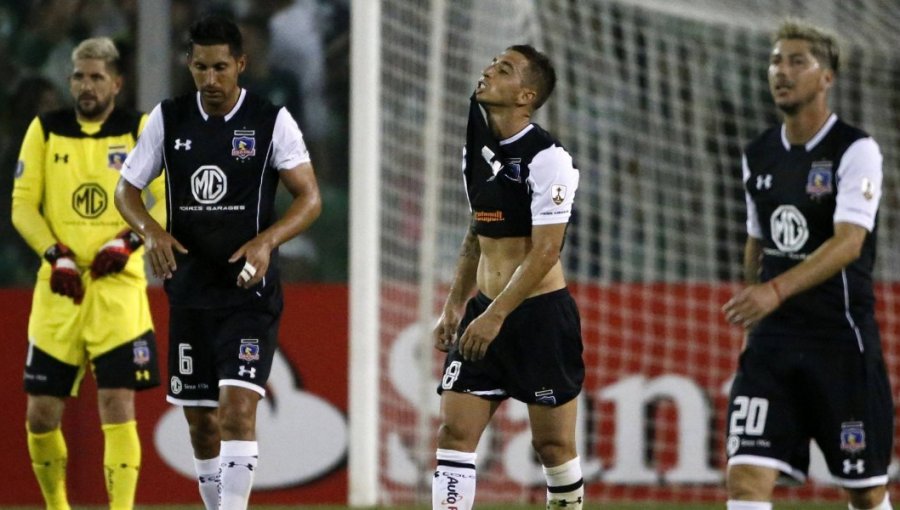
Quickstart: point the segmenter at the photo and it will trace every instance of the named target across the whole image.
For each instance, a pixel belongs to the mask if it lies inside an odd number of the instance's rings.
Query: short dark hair
[[[515,51],[523,55],[529,63],[528,74],[525,78],[529,85],[535,88],[537,95],[534,108],[536,110],[544,104],[551,94],[554,89],[556,82],[556,73],[554,68],[548,57],[530,45],[524,44],[520,45],[514,45],[507,48],[508,51]]]
[[[231,55],[237,58],[244,54],[243,47],[243,37],[238,27],[232,20],[220,15],[211,15],[203,18],[192,25],[189,31],[189,42],[188,55],[192,53],[194,45],[209,46],[216,45],[227,44]]]
[[[807,41],[810,45],[810,51],[820,63],[830,68],[836,75],[840,62],[840,51],[837,37],[831,32],[801,20],[793,18],[788,18],[783,21],[772,37],[773,44],[780,40],[791,39],[797,39]]]

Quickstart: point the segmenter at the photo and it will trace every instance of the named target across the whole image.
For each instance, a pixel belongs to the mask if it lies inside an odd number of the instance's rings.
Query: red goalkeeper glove
[[[104,276],[122,271],[126,265],[131,254],[144,243],[139,235],[131,230],[125,230],[115,238],[102,245],[91,265],[91,276],[95,279]]]
[[[81,274],[75,262],[75,255],[70,248],[61,243],[57,243],[49,248],[44,254],[44,259],[50,263],[52,268],[50,283],[51,290],[55,293],[72,298],[75,304],[80,304],[84,296],[84,290],[81,278]]]

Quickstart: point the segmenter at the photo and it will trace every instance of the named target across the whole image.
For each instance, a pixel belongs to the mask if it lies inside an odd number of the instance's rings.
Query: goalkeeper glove
[[[114,273],[118,273],[124,269],[131,254],[144,243],[139,235],[133,231],[126,229],[115,238],[102,245],[91,265],[91,275],[94,279]]]
[[[61,243],[57,243],[49,248],[44,254],[44,259],[51,264],[52,271],[50,281],[51,290],[55,293],[72,298],[75,304],[80,304],[84,296],[84,290],[81,278],[81,274],[76,265],[74,252],[65,245]]]

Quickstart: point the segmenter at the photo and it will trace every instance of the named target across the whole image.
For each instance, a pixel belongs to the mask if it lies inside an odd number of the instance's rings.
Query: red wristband
[[[774,280],[769,280],[768,282],[775,294],[778,300],[779,304],[783,302],[782,294],[779,290],[777,285]]]

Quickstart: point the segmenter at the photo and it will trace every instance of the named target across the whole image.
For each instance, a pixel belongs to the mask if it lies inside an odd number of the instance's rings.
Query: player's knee
[[[552,467],[560,465],[576,457],[576,451],[574,446],[574,442],[561,438],[556,437],[552,438],[536,438],[532,438],[532,446],[539,458],[543,466]]]
[[[102,389],[98,391],[98,405],[101,421],[104,423],[122,423],[133,420],[135,417],[133,391],[124,389],[104,390]]]
[[[477,445],[479,434],[475,431],[471,430],[459,423],[445,421],[439,426],[437,437],[437,448],[461,451],[474,451]]]
[[[33,433],[45,433],[60,428],[64,406],[63,400],[52,397],[29,397],[27,402],[26,419],[28,430]]]
[[[777,471],[767,468],[743,465],[729,466],[726,485],[729,499],[747,501],[770,501],[775,481],[778,475]]]
[[[847,489],[850,502],[853,508],[865,510],[879,508],[879,506],[884,500],[886,489],[883,485],[876,487],[872,487],[856,489]]]
[[[229,412],[222,412],[219,418],[219,426],[223,440],[253,440],[255,433],[255,417],[253,414],[241,412],[236,410]]]

